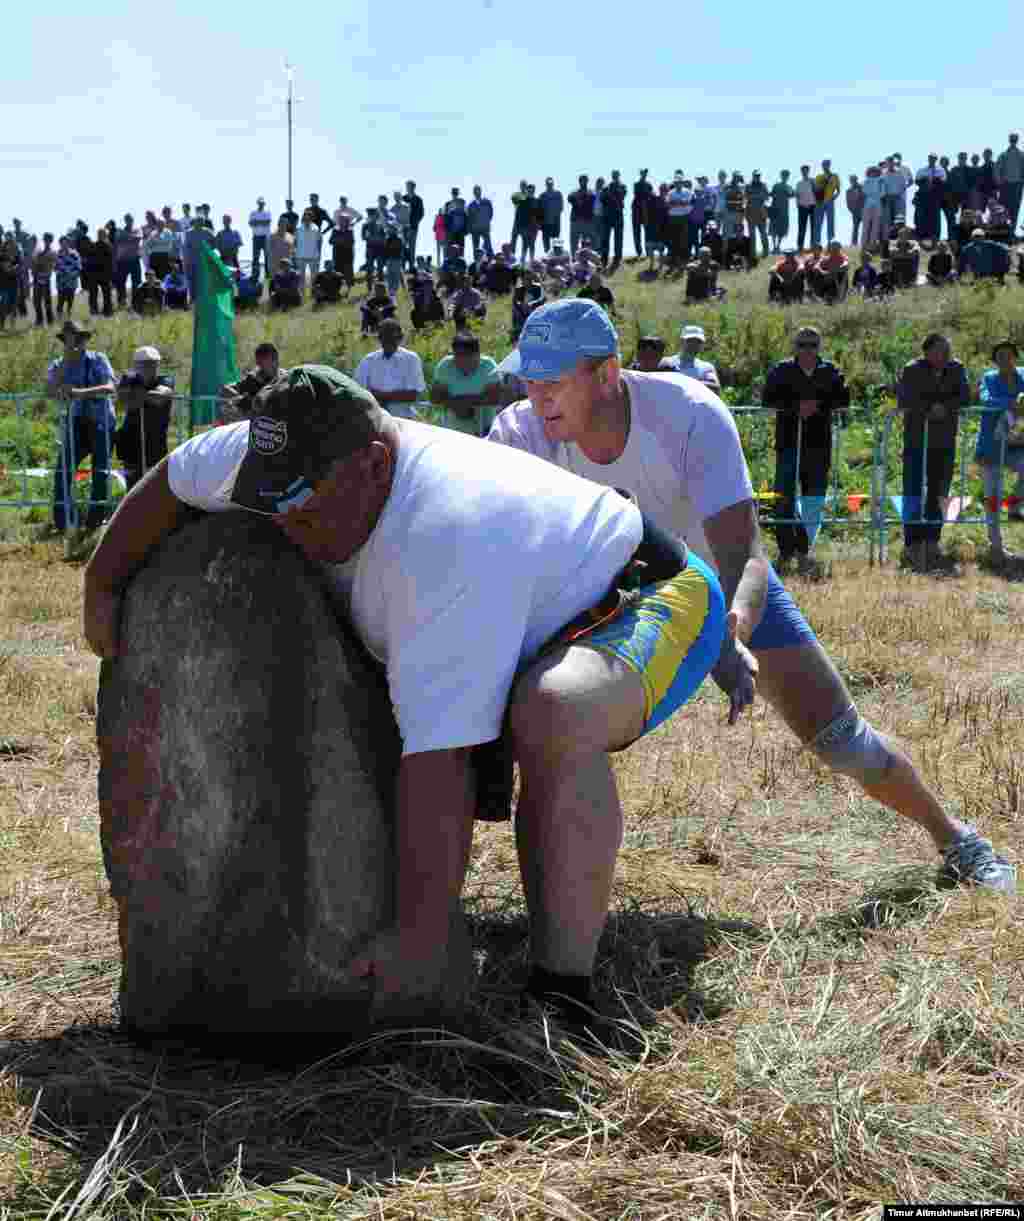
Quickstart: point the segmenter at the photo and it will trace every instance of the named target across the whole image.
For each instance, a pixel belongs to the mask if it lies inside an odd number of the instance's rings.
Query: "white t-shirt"
[[[813,206],[816,202],[814,191],[815,184],[813,178],[800,178],[796,184],[796,199],[799,206],[806,207]]]
[[[390,358],[386,358],[381,348],[363,357],[353,375],[354,379],[372,393],[376,391],[414,391],[419,394],[427,394],[421,359],[418,354],[400,346]]]
[[[575,443],[551,442],[545,436],[542,422],[527,401],[516,403],[499,413],[487,439],[525,450],[606,487],[622,488],[634,492],[641,510],[661,528],[682,539],[712,567],[714,560],[704,535],[703,522],[728,507],[753,497],[752,485],[734,420],[718,396],[698,382],[681,374],[622,371],[630,396],[630,428],[623,454],[610,464],[594,464]]]
[[[665,365],[673,371],[692,378],[708,386],[717,393],[720,384],[716,368],[713,363],[698,357],[686,358],[680,353],[666,359]]]
[[[271,212],[263,208],[263,210],[255,210],[250,213],[249,220],[249,224],[254,237],[265,236],[270,235],[273,220]]]
[[[578,613],[601,600],[642,539],[642,520],[637,508],[623,497],[528,457],[423,423],[402,421],[392,492],[369,539],[346,563],[327,567],[327,579],[367,649],[386,666],[390,693],[406,754],[471,746],[498,737],[511,687],[517,668]],[[195,436],[171,453],[167,470],[171,489],[180,500],[205,511],[242,511],[230,503],[235,476],[248,447],[248,419]]]

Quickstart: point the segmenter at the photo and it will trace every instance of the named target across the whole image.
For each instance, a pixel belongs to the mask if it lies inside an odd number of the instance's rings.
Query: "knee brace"
[[[832,721],[808,744],[810,749],[833,771],[864,782],[876,782],[884,778],[892,765],[893,757],[885,741],[859,714],[855,706],[851,705],[846,711]]]

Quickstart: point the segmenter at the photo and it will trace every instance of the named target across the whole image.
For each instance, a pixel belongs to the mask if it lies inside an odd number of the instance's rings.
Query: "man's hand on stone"
[[[446,954],[447,931],[430,939],[419,933],[392,928],[376,935],[369,945],[352,959],[347,968],[353,978],[366,980],[372,984],[374,1005],[383,1004],[403,994],[415,995],[425,990],[437,975],[437,960]]]
[[[101,658],[114,658],[118,653],[119,627],[121,608],[121,594],[109,590],[93,588],[87,582],[84,600],[83,627],[85,636],[91,650]]]
[[[744,709],[751,705],[754,699],[759,668],[756,658],[736,637],[738,618],[737,612],[731,611],[727,618],[727,637],[719,660],[712,673],[715,682],[730,698],[728,725],[735,725]]]

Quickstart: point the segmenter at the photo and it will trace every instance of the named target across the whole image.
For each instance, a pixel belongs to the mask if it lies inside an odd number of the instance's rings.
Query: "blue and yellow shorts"
[[[726,607],[716,574],[691,550],[686,568],[672,579],[641,587],[633,594],[629,606],[611,622],[588,633],[579,643],[616,657],[642,677],[645,693],[644,735],[657,727],[689,700],[718,661],[725,634]]]

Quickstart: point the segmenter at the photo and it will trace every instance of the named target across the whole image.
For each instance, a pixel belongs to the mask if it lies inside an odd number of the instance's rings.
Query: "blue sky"
[[[5,101],[0,153],[4,227],[18,214],[32,231],[63,231],[80,215],[94,227],[109,218],[188,201],[244,220],[261,192],[277,214],[286,196],[285,57],[296,64],[295,197],[301,204],[314,189],[331,208],[343,192],[357,208],[415,178],[431,216],[455,184],[467,195],[478,180],[496,203],[498,230],[506,236],[512,219],[508,197],[522,176],[541,185],[549,173],[567,190],[581,171],[595,177],[617,167],[630,186],[643,165],[656,183],[678,166],[691,174],[760,168],[770,185],[779,170],[829,157],[842,177],[897,149],[915,170],[930,152],[1003,150],[1008,132],[1024,127],[1024,75],[1017,68],[1020,22],[1008,3],[990,3],[976,22],[967,11],[924,21],[920,5],[824,5],[797,12],[743,3],[709,12],[669,4],[565,3],[536,9],[506,0],[468,0],[456,6],[343,0],[326,11],[254,4],[244,9],[183,0],[164,10],[99,0],[91,7],[52,0],[43,10],[20,4],[4,17],[5,36],[18,53],[5,58]]]

